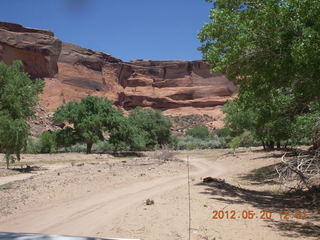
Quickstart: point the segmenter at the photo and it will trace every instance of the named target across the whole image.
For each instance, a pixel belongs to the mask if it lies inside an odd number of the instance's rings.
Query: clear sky
[[[59,39],[95,50],[102,51],[127,61],[135,59],[174,60],[196,60],[201,59],[201,54],[197,49],[200,45],[197,35],[202,26],[207,22],[211,4],[201,0],[1,0],[0,11],[0,21],[15,22],[27,27],[52,30]]]

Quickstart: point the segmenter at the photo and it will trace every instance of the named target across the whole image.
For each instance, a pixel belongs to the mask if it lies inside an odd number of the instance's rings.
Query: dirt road
[[[121,159],[98,155],[94,156],[68,154],[64,155],[44,156],[47,162],[53,159],[61,165],[60,158],[69,167],[50,171],[19,182],[10,184],[6,189],[0,187],[0,231],[58,234],[110,238],[129,238],[149,240],[184,240],[188,238],[188,197],[187,170],[185,162],[156,160],[149,158],[136,158]],[[277,176],[270,177],[267,172],[274,171],[274,166],[282,152],[264,152],[259,150],[243,150],[234,155],[226,150],[217,150],[197,151],[180,153],[179,158],[186,160],[186,156],[190,154],[191,178],[191,240],[232,240],[236,239],[251,240],[291,240],[295,239],[318,240],[320,235],[320,215],[313,210],[308,203],[300,198],[288,198],[284,195],[276,182]],[[297,210],[308,211],[308,219],[297,219],[291,215],[290,219],[282,219],[277,212],[285,210],[293,212]],[[233,211],[237,214],[235,220],[225,217],[212,219],[214,211]],[[202,178],[208,176],[224,179],[217,180],[216,184],[203,184]],[[265,210],[273,211],[272,219],[260,219],[260,213]],[[247,211],[255,213],[256,217],[252,219],[243,219],[241,213]],[[156,204],[148,206],[143,202],[150,197]],[[83,158],[80,162],[68,162],[70,158],[74,159]],[[30,161],[34,161],[36,156],[30,156]]]
[[[154,195],[169,191],[187,183],[187,173],[182,175],[171,177],[162,177],[149,181],[145,181],[127,185],[127,186],[117,189],[104,191],[96,194],[88,194],[82,197],[53,207],[40,209],[30,209],[30,211],[25,211],[22,215],[17,215],[13,218],[0,223],[0,231],[30,232],[37,233],[64,234],[80,236],[95,236],[98,232],[100,236],[109,234],[100,231],[105,228],[126,209]],[[190,158],[191,176],[219,176],[226,170],[219,164],[215,164],[203,158]]]

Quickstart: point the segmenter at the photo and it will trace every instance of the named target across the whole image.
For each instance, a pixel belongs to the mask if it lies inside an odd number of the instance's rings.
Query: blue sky
[[[202,26],[209,21],[208,17],[211,4],[201,0],[1,0],[0,15],[0,21],[14,22],[29,27],[52,30],[59,39],[88,48],[105,52],[127,61],[135,59],[174,60],[194,60],[201,59],[201,54],[197,49],[200,45],[197,35]]]

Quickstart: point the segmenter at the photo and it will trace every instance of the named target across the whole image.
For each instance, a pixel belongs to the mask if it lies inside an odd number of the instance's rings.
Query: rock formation
[[[7,64],[11,64],[13,60],[19,59],[23,61],[26,71],[33,77],[53,77],[58,72],[57,63],[61,48],[61,41],[54,37],[53,33],[49,31],[27,28],[17,24],[2,22],[0,22],[0,60],[4,61]]]
[[[235,95],[236,87],[223,75],[216,73],[211,73],[208,65],[202,61],[156,61],[140,60],[125,62],[110,55],[84,48],[68,43],[62,43],[57,39],[53,37],[53,33],[49,31],[25,28],[20,25],[7,23],[0,23],[0,59],[9,64],[15,59],[20,59],[24,62],[26,70],[34,77],[44,77],[46,85],[41,97],[41,106],[49,111],[53,111],[61,105],[72,100],[79,100],[88,95],[101,96],[114,101],[116,105],[124,109],[130,109],[137,106],[149,107],[163,110],[165,114],[172,115],[206,114],[213,118],[212,128],[221,127],[223,115],[220,110],[220,106]]]

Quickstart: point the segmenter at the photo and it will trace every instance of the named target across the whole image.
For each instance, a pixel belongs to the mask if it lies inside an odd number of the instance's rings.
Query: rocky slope
[[[41,30],[25,28],[20,25],[7,23],[0,23],[0,59],[9,64],[15,59],[20,59],[24,62],[26,70],[34,77],[44,77],[46,85],[41,97],[41,107],[49,111],[53,111],[62,104],[72,100],[78,100],[88,95],[105,97],[114,101],[116,105],[125,109],[130,109],[137,106],[149,107],[163,110],[165,114],[173,115],[206,114],[212,116],[213,122],[209,125],[213,128],[220,127],[223,116],[219,107],[235,95],[236,87],[223,75],[216,73],[210,73],[209,67],[204,61],[158,61],[138,60],[130,62],[126,62],[104,53],[91,50],[67,43],[62,43],[54,37],[52,32]]]

